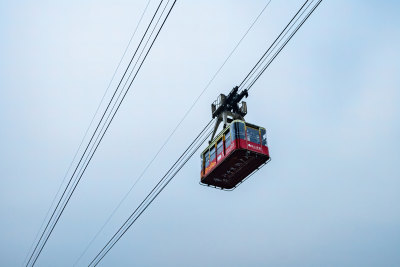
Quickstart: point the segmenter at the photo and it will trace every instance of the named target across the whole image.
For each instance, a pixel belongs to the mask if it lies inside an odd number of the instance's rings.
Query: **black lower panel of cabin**
[[[269,159],[268,155],[261,154],[248,150],[240,149],[233,152],[210,173],[200,181],[207,185],[219,187],[223,189],[232,189],[254,171]]]

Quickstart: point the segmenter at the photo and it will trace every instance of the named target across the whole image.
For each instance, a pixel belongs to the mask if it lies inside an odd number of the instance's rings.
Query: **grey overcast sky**
[[[400,5],[398,1],[325,0],[252,89],[248,100],[248,121],[267,128],[272,162],[231,193],[199,186],[199,156],[195,155],[137,222],[102,261],[100,266],[400,266],[400,172],[398,167],[400,146]],[[0,266],[21,266],[45,215],[146,4],[147,0],[87,1],[0,1],[0,169]],[[219,67],[265,4],[266,0],[241,1],[235,0],[208,1],[179,0],[110,129],[37,262],[37,266],[71,266],[167,137],[179,120]],[[225,93],[239,83],[301,5],[299,0],[273,1],[146,174],[81,260],[79,266],[87,265],[145,195],[210,119],[210,104],[220,92]],[[156,1],[152,0],[148,15],[155,10]]]

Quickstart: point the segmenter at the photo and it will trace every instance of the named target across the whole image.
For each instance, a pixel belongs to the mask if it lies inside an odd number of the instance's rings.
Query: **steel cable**
[[[169,172],[165,175],[147,196],[131,215],[113,236],[96,256],[88,266],[96,266],[105,256],[135,222],[161,192],[175,176],[193,155],[212,132],[211,130],[203,140],[183,161],[176,170],[170,177],[166,178]],[[256,78],[250,82],[250,85],[248,89],[250,89],[277,56],[296,33],[299,29],[315,10],[323,0],[319,0],[307,15],[290,35],[274,55],[256,76]],[[306,1],[301,8],[292,19],[290,23],[285,28],[263,56],[253,68],[240,85],[242,86],[246,79],[253,76],[252,72],[261,68],[256,66],[261,62],[261,64],[265,62],[264,56],[267,55],[271,48],[275,49],[276,45],[275,44],[280,38],[287,28],[291,29],[294,26],[289,26],[304,7],[308,1]],[[301,14],[300,17],[302,16],[314,0],[307,7]],[[295,22],[296,23],[298,21],[299,17]],[[287,33],[282,36],[285,37]],[[173,166],[175,169],[176,165]]]
[[[285,31],[283,35],[279,35],[278,37],[270,47],[263,57],[262,60],[259,61],[258,65],[253,68],[253,72],[249,75],[248,74],[247,80],[241,85],[242,89],[248,87],[246,86],[252,78],[257,72],[260,68],[263,68],[263,65],[268,58],[280,44],[290,32],[294,26],[295,26],[298,21],[304,14],[308,9],[314,1],[315,0],[311,0],[311,1],[301,13],[295,17],[293,17],[294,21],[293,22],[289,27],[289,23],[286,31]]]
[[[304,2],[304,3],[301,7],[297,12],[286,26],[281,32],[278,36],[274,41],[263,55],[246,76],[239,85],[239,88],[241,88],[243,84],[248,78],[255,69],[266,55],[272,48],[277,41],[279,40],[282,35],[297,16],[301,11],[307,3],[310,0],[308,0]]]
[[[142,50],[129,75],[124,85],[117,98],[117,100],[114,104],[112,109],[113,111],[117,103],[125,89],[125,88],[141,57],[146,48],[146,47],[150,40],[157,26],[159,21],[164,13],[168,4],[171,0],[168,0],[167,4],[164,6],[163,10],[154,27]],[[92,243],[93,243],[94,239],[92,239],[92,240],[81,254],[77,260],[75,261],[74,266],[77,264],[86,252]],[[106,122],[109,120],[111,113],[107,116]],[[96,138],[95,142],[95,144],[100,136],[100,133]],[[102,132],[104,127],[107,124],[104,124],[100,132]],[[101,229],[96,236],[97,238],[97,236],[102,229],[103,229],[105,225],[101,228]],[[89,153],[90,154],[91,153],[94,147],[94,145]],[[83,169],[83,165],[81,168],[81,173]],[[111,218],[111,217],[106,221],[108,222]],[[120,206],[122,202],[118,205],[118,207]],[[90,157],[88,156],[86,160]],[[115,213],[115,209],[114,211],[113,215]]]
[[[95,153],[97,150],[104,136],[108,129],[116,114],[120,107],[137,75],[149,53],[153,45],[165,23],[167,19],[175,4],[176,0],[175,0],[168,13],[164,20],[151,44],[142,61],[129,85],[116,109],[116,110],[113,115],[101,137],[98,143],[95,147],[94,151],[90,157],[77,181],[73,187],[71,193],[68,197],[66,201],[66,203],[68,203],[71,197],[82,177]],[[62,209],[53,226],[50,231],[50,233],[47,237],[44,243],[45,244],[59,219],[64,210],[66,206],[65,204]],[[40,253],[44,246],[42,246],[41,250],[39,251],[39,255]]]
[[[255,79],[252,81],[247,89],[250,90],[251,88],[254,84],[260,77],[265,71],[273,61],[283,49],[292,38],[307,20],[315,10],[320,4],[322,1],[323,0],[319,0],[317,3],[302,21],[291,34],[285,42],[280,48],[269,61],[257,75]]]
[[[152,23],[163,1],[161,1],[149,25],[146,30],[145,34],[143,36],[141,41],[136,50],[134,55],[131,60],[122,77],[108,105],[101,118],[99,123],[96,128],[80,160],[63,193],[55,209],[54,210],[52,215],[47,224],[45,229],[42,234],[36,246],[34,251],[32,253],[27,265],[28,266],[38,247],[43,237],[53,218],[55,213],[64,197],[65,193],[69,186],[82,160],[86,153],[86,152],[90,145],[100,125],[103,120],[105,115],[109,108],[115,95],[125,76],[141,44],[146,35],[148,30]],[[32,265],[35,263],[46,242],[52,231],[51,230],[36,256],[34,261]],[[57,219],[52,227],[53,230],[58,220],[62,213],[65,208],[65,205]],[[151,45],[137,72],[138,72],[152,46]],[[164,24],[163,23],[158,32],[155,38],[152,43],[153,44],[159,33]],[[76,189],[76,184],[75,186],[72,192]],[[68,197],[67,204],[70,198]],[[129,84],[131,85],[133,81]],[[78,179],[78,183],[79,181],[81,179]],[[108,126],[106,130],[107,132]],[[96,150],[98,146],[97,144]]]
[[[210,135],[212,132],[212,130],[205,134],[204,133],[210,128],[211,124],[214,120],[211,120],[203,129],[200,133],[172,166],[160,180],[156,185],[146,197],[118,230],[91,262],[88,266],[96,266],[101,260],[110,250],[126,232],[147,208],[152,202],[166,186],[176,175],[180,170],[194,154]],[[168,177],[169,174],[175,170],[175,171],[172,175]],[[189,151],[195,145],[195,147],[190,153]],[[183,161],[179,166],[178,164],[182,161]],[[188,154],[189,153],[189,156],[185,156]],[[164,180],[166,182],[163,184]]]
[[[167,145],[172,137],[183,122],[202,96],[212,83],[222,69],[247,35],[261,16],[269,5],[272,0],[269,0],[254,20],[241,38],[219,68],[217,70],[205,87],[199,95],[194,101],[190,107],[165,141],[159,149],[155,155],[146,166],[142,172],[127,192],[122,198],[110,215],[106,220],[99,230],[91,240],[77,260],[74,265],[76,265],[87,251],[88,249],[93,243],[98,236],[109,222],[121,205],[126,199],[130,193],[136,185],[141,179],[166,145]]]

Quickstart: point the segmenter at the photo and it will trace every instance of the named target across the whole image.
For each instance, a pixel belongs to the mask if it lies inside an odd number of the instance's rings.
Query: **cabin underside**
[[[268,155],[259,153],[252,151],[244,149],[238,149],[234,151],[216,167],[211,172],[201,179],[201,183],[211,186],[218,187],[222,189],[232,189],[242,181],[249,175],[263,164],[269,159]]]

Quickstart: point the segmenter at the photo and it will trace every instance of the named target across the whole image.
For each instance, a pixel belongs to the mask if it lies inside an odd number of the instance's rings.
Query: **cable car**
[[[245,122],[244,117],[247,113],[247,104],[243,100],[240,107],[239,102],[245,97],[249,97],[247,88],[239,92],[239,87],[235,86],[228,95],[221,94],[211,105],[212,116],[216,121],[209,145],[201,154],[201,179],[200,184],[212,186],[226,190],[234,189],[239,184],[267,163],[270,159],[265,128],[261,127]],[[214,138],[219,126],[223,121],[223,130]]]
[[[201,183],[207,185],[217,187],[223,189],[233,189],[239,184],[248,176],[259,168],[270,159],[267,143],[266,132],[265,128],[239,120],[234,120],[221,132],[201,154]]]

